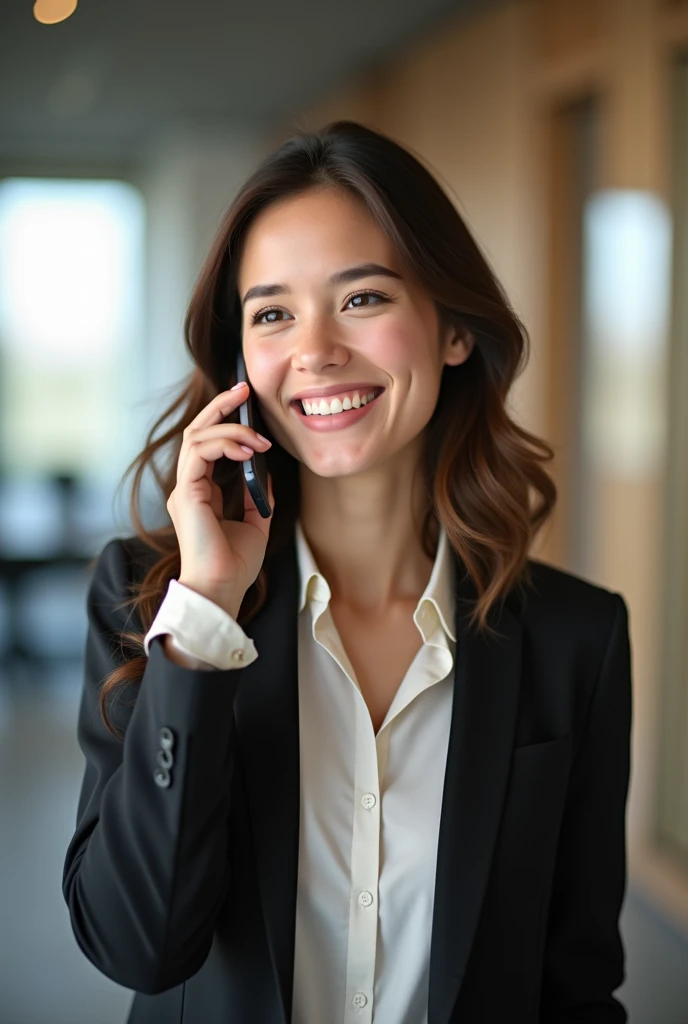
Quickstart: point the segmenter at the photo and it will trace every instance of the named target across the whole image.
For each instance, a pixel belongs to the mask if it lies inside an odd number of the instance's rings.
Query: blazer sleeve
[[[66,852],[62,886],[76,941],[89,960],[106,976],[125,987],[153,995],[189,979],[203,964],[212,944],[214,924],[228,888],[228,826],[230,782],[235,748],[233,704],[241,676],[240,671],[191,669],[173,663],[165,656],[161,636],[152,641],[143,677],[120,692],[110,715],[124,737],[123,742],[108,731],[98,709],[98,696],[104,677],[121,663],[119,631],[141,627],[128,621],[132,607],[119,610],[115,607],[130,595],[131,560],[121,538],[109,541],[98,558],[87,596],[88,631],[86,641],[83,690],[78,717],[77,738],[86,763],[78,804],[76,829]]]
[[[627,606],[621,595],[614,592],[613,614],[601,667],[571,771],[555,869],[545,945],[541,1002],[541,1024],[626,1024],[627,1010],[612,994],[625,980],[625,953],[619,929],[619,919],[626,887],[625,815],[630,773],[632,700],[630,647]]]

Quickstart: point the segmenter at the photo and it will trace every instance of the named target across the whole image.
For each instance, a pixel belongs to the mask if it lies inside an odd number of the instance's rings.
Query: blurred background
[[[480,242],[532,337],[532,357],[512,396],[514,416],[556,448],[557,513],[532,554],[623,594],[630,609],[634,681],[633,767],[628,813],[629,884],[622,917],[628,978],[618,993],[635,1024],[688,1024],[688,289],[688,0],[391,0],[244,4],[82,0],[66,21],[41,25],[64,0],[12,0],[0,13],[0,1024],[114,1024],[124,1021],[133,995],[97,973],[77,948],[61,893],[62,863],[74,825],[83,765],[75,734],[84,650],[89,563],[112,536],[131,534],[127,489],[116,492],[123,471],[143,445],[144,434],[192,369],[182,341],[182,319],[202,259],[234,191],[261,158],[296,128],[316,128],[338,116],[360,120],[411,147],[440,179]],[[144,522],[151,527],[168,519],[152,480],[144,488]]]

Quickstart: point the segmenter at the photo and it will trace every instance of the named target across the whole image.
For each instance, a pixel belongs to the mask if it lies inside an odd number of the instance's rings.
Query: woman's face
[[[463,362],[471,352],[472,341],[447,328],[441,335],[435,304],[402,265],[391,242],[360,201],[343,191],[328,188],[291,197],[263,210],[253,222],[244,239],[237,280],[242,309],[243,351],[248,375],[266,423],[278,443],[320,477],[343,476],[373,468],[414,441],[431,418],[437,401],[443,365]],[[303,414],[294,407],[292,399],[306,390],[334,386],[344,392],[357,383],[385,388],[366,414],[355,422],[324,431],[311,430]],[[343,280],[332,282],[333,275],[369,264],[379,265]],[[255,288],[270,286],[271,295],[246,295]],[[337,415],[326,417],[334,428]]]

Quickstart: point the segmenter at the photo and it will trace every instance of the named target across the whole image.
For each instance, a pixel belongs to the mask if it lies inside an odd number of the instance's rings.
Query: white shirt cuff
[[[243,667],[255,660],[258,656],[253,640],[247,636],[236,620],[211,600],[181,584],[176,579],[170,579],[168,591],[144,640],[145,654],[149,655],[150,642],[156,635],[171,634],[173,645],[183,653],[205,664],[198,666],[223,670]]]

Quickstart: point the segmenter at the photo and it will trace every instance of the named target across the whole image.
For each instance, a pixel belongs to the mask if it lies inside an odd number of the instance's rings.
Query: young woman
[[[185,390],[154,426],[138,459],[131,508],[136,535],[110,540],[98,557],[87,600],[89,627],[78,737],[86,762],[75,833],[66,854],[63,888],[79,947],[106,976],[136,991],[129,1024],[537,1024],[624,1022],[627,1012],[612,993],[624,980],[624,950],[617,926],[626,886],[625,813],[630,764],[631,680],[627,607],[622,596],[528,557],[532,540],[555,506],[555,486],[542,466],[553,450],[512,421],[505,408],[510,387],[526,360],[528,337],[454,205],[418,159],[391,140],[356,123],[341,121],[289,139],[254,172],[232,204],[200,275],[186,319],[186,339],[195,367]],[[150,464],[161,486],[172,525],[147,532],[136,512],[141,475]],[[238,465],[255,451],[268,453],[271,518],[260,517]],[[260,408],[269,440],[236,421],[250,392]],[[236,382],[235,360],[241,346],[249,382]],[[162,475],[153,458],[164,447],[174,456]],[[153,441],[154,433],[173,414],[177,419]]]

